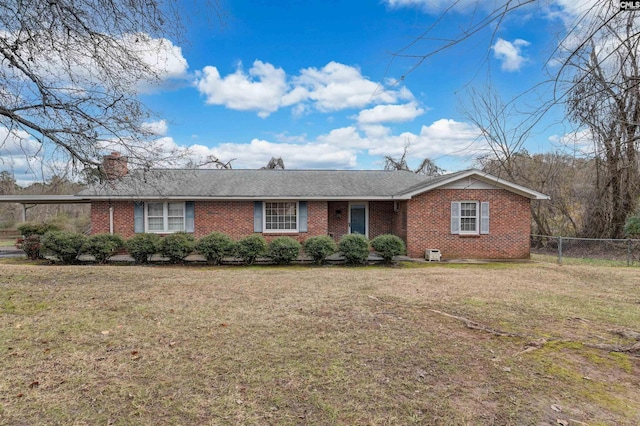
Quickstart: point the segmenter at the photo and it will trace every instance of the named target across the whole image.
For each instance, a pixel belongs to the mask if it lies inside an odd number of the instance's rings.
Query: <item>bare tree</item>
[[[284,170],[285,168],[284,162],[282,158],[283,157],[272,157],[265,167],[260,168],[263,169],[280,169]]]
[[[437,166],[434,161],[428,158],[423,159],[417,168],[411,168],[408,164],[408,158],[410,150],[410,143],[408,140],[405,144],[402,155],[398,159],[388,155],[384,157],[384,170],[398,170],[409,171],[418,174],[422,174],[428,176],[437,176],[443,173],[445,170]]]
[[[509,162],[502,161],[492,156],[488,156],[479,160],[481,169],[492,174],[506,177],[513,182],[536,190],[550,196],[550,200],[532,201],[531,207],[532,219],[532,233],[538,235],[547,235],[580,236],[585,234],[584,219],[589,205],[593,197],[590,181],[595,167],[595,161],[591,159],[579,158],[559,152],[531,155],[525,149],[512,155]],[[513,167],[509,173],[506,169],[507,165]]]
[[[589,39],[575,55],[570,65],[576,71],[570,87],[567,108],[569,117],[588,130],[594,142],[596,166],[596,172],[592,180],[595,190],[586,227],[594,237],[623,238],[626,219],[635,212],[640,192],[638,157],[640,142],[640,26],[635,22],[636,14],[628,13],[601,22],[601,30],[598,38]]]
[[[472,121],[486,124],[482,129],[492,151],[489,163],[517,182],[522,173],[518,174],[518,163],[513,161],[536,122],[551,106],[565,103],[569,117],[579,125],[581,130],[588,129],[594,141],[593,162],[588,162],[592,174],[585,177],[595,188],[582,224],[573,224],[582,234],[599,237],[623,237],[625,219],[634,212],[640,195],[638,163],[638,137],[640,133],[640,78],[638,56],[640,26],[637,22],[640,12],[623,9],[619,2],[575,2],[572,6],[572,22],[566,22],[560,31],[559,43],[549,54],[548,61],[550,78],[538,85],[551,84],[548,97],[540,101],[540,108],[521,123],[511,128],[514,133],[501,133],[505,128],[498,125],[503,119],[502,114],[509,109],[488,96],[475,104],[474,112],[478,113],[483,108],[490,107],[476,116],[482,117]],[[455,0],[425,32],[396,52],[393,59],[404,57],[415,61],[409,73],[437,53],[463,43],[489,29],[492,33],[492,44],[502,23],[513,14],[534,7],[542,6],[543,2],[535,0],[503,0],[492,3],[495,7],[487,11],[486,3]],[[476,8],[470,25],[460,30],[458,36],[443,38],[437,35],[445,16],[463,5]],[[528,186],[541,190],[536,184]],[[499,113],[491,117],[490,111]],[[534,90],[525,86],[524,91]]]
[[[531,207],[532,221],[532,233],[540,235],[579,235],[583,233],[582,220],[587,202],[590,197],[589,188],[585,188],[584,182],[594,169],[594,162],[557,152],[553,153],[530,155],[524,147],[525,143],[531,135],[533,128],[540,116],[534,112],[522,113],[514,102],[504,102],[497,92],[490,86],[483,91],[471,89],[467,103],[461,107],[466,118],[480,130],[481,136],[489,149],[489,154],[478,159],[481,168],[487,172],[541,192],[551,196],[551,200],[533,201]]]
[[[166,72],[167,57],[174,52],[169,37],[180,37],[182,27],[178,11],[179,1],[175,0],[49,0],[7,0],[0,3],[0,131],[3,126],[7,135],[0,145],[19,145],[26,155],[47,154],[63,160],[71,160],[76,169],[99,167],[101,155],[112,150],[124,151],[131,162],[147,165],[151,162],[170,159],[176,153],[163,150],[151,141],[157,137],[148,124],[153,116],[137,97],[141,89],[158,83]],[[216,11],[215,0],[206,4]]]
[[[490,150],[489,157],[493,168],[490,172],[499,176],[515,181],[517,173],[517,164],[514,160],[516,155],[522,151],[524,144],[528,138],[536,121],[536,116],[531,114],[522,114],[517,110],[514,102],[504,102],[498,93],[491,86],[487,86],[483,91],[471,87],[466,103],[461,106],[464,116],[479,129],[482,138]]]

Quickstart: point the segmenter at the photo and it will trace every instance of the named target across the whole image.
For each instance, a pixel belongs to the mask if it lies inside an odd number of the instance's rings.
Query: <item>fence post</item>
[[[562,238],[560,235],[558,238],[558,264],[561,265],[562,265]]]
[[[631,264],[631,240],[629,239],[627,239],[627,266],[630,266]]]

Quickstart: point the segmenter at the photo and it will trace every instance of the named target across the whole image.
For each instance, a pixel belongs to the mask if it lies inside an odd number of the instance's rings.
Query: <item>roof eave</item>
[[[550,200],[550,196],[505,180],[493,175],[481,171],[477,169],[471,169],[447,179],[440,180],[434,183],[427,182],[427,184],[409,192],[400,195],[410,198],[416,195],[436,189],[459,180],[474,176],[485,182],[499,186],[505,189],[530,199],[537,200]]]
[[[0,203],[38,204],[68,204],[89,203],[92,201],[88,197],[73,195],[9,195],[7,196],[0,196]]]
[[[175,195],[85,195],[82,197],[94,201],[123,200],[131,201],[146,200],[174,200],[197,201],[220,201],[228,200],[237,201],[250,200],[254,201],[283,200],[329,201],[340,201],[344,200],[357,201],[385,201],[409,199],[411,197],[392,195],[356,196],[316,196],[294,195],[262,196],[197,196]]]

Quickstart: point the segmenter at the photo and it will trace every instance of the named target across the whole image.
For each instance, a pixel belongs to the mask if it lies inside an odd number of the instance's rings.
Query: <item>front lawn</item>
[[[640,286],[636,269],[543,264],[431,265],[408,267],[300,267],[53,266],[14,260],[0,265],[0,424],[115,424],[258,424],[514,424],[603,424],[640,425],[640,381],[638,352],[632,349],[640,329]]]

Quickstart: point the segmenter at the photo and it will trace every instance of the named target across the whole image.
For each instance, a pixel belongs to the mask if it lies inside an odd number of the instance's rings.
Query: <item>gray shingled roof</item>
[[[90,197],[124,197],[141,198],[158,197],[167,198],[171,197],[190,198],[208,197],[215,198],[340,198],[344,197],[357,198],[388,198],[425,184],[433,179],[425,176],[403,171],[349,170],[252,170],[164,169],[144,172],[140,171],[133,171],[123,179],[88,188],[76,195]]]

